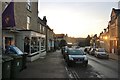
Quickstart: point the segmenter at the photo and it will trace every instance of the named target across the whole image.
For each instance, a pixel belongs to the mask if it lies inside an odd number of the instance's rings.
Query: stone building
[[[13,27],[9,26],[10,27],[3,27],[3,47],[5,50],[5,46],[8,42],[8,41],[12,42],[8,45],[14,45],[20,48],[23,52],[27,52],[28,54],[28,58],[27,56],[28,61],[33,61],[37,59],[41,56],[41,48],[42,50],[41,46],[43,43],[43,39],[45,39],[45,34],[41,32],[39,28],[41,27],[37,25],[43,23],[39,23],[38,18],[38,2],[31,2],[28,0],[28,2],[14,2],[14,10],[15,24],[17,24]],[[2,4],[3,8],[3,12],[8,4],[9,6],[9,3],[7,2],[3,2]],[[26,44],[30,45],[29,46],[28,50],[26,50]]]
[[[56,34],[52,31],[54,30],[49,27],[50,26],[46,26],[46,51],[49,52],[54,51],[54,34]]]
[[[100,34],[100,41],[103,41],[104,42],[104,46],[107,51],[111,53],[118,54],[120,54],[119,50],[120,52],[120,9],[117,9],[113,8],[111,14],[110,18],[111,16],[111,18],[108,24],[107,31],[105,31],[105,32]]]
[[[30,0],[26,1],[28,2],[14,2],[14,10],[15,24],[17,24],[13,27],[9,26],[10,27],[3,27],[3,42],[4,40],[3,45],[4,45],[3,47],[5,50],[5,45],[6,45],[8,41],[10,41],[10,45],[14,45],[20,48],[23,52],[27,52],[28,54],[28,58],[27,56],[28,61],[33,61],[39,58],[40,57],[45,56],[47,51],[49,51],[53,49],[54,47],[54,33],[52,29],[47,25],[47,20],[45,15],[41,20],[38,16],[38,1],[36,2],[30,2]],[[3,2],[2,7],[3,5],[3,12],[6,8],[8,4],[9,6],[9,3],[7,2]],[[29,47],[27,50],[26,47],[29,43]]]

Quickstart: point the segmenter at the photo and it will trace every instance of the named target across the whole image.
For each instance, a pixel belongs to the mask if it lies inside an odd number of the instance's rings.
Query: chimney
[[[47,24],[47,20],[45,15],[43,18],[43,22],[46,26]]]
[[[104,32],[106,32],[106,29],[104,29]]]

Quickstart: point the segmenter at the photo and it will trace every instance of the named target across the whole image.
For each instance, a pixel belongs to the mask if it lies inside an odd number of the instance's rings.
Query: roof
[[[55,34],[55,37],[60,38],[62,38],[66,35],[62,34]]]
[[[120,9],[117,9],[113,8],[113,10],[117,16],[120,14]]]
[[[38,22],[43,25],[46,26],[42,19],[39,17],[38,18]]]

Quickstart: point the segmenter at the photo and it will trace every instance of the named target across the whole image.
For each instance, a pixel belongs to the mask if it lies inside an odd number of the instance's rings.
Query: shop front
[[[20,33],[18,31],[14,31],[7,29],[9,30],[5,29],[2,31],[2,42],[3,48],[2,48],[4,52],[6,50],[7,46],[11,45],[15,45],[15,34]]]
[[[27,60],[29,61],[33,61],[37,59],[46,55],[45,46],[45,35],[39,33],[31,30],[20,30],[20,34],[19,32],[16,36],[16,45],[24,52],[28,53]]]
[[[54,40],[53,39],[49,39],[48,42],[48,50],[49,52],[54,51]]]

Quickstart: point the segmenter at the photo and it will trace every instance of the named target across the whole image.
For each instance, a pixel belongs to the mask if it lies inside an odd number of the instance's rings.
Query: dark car
[[[109,57],[109,56],[105,50],[104,48],[97,48],[95,52],[95,57],[108,59]]]
[[[73,48],[69,49],[68,50],[66,58],[66,61],[68,65],[68,66],[72,66],[72,65],[77,63],[78,64],[83,64],[83,65],[87,66],[88,62],[88,59],[85,53],[83,53],[85,52],[79,49],[71,49]]]
[[[62,54],[64,59],[65,59],[68,51],[68,49],[71,49],[67,47],[69,46],[66,46],[62,48]]]
[[[91,48],[91,50],[89,52],[90,55],[95,55],[96,48],[95,50],[95,48]]]
[[[88,55],[91,49],[90,47],[85,47],[84,52],[88,53]]]
[[[64,45],[61,49],[61,53],[63,54],[65,50],[65,46]]]

